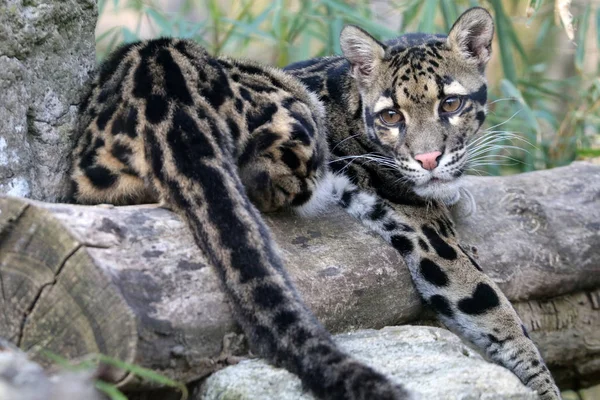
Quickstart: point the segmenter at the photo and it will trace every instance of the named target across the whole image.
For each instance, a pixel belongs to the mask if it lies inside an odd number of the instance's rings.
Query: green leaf
[[[146,10],[146,14],[152,19],[161,30],[160,34],[168,36],[172,35],[172,22],[170,21],[163,15],[153,8],[149,7]]]
[[[419,32],[429,33],[433,33],[434,29],[435,16],[437,8],[437,0],[425,0],[424,2],[423,11],[421,17],[421,21],[419,22],[418,29]]]
[[[583,70],[584,66],[585,52],[587,32],[589,27],[589,23],[591,11],[591,5],[589,1],[586,6],[585,10],[583,14],[580,18],[579,28],[577,32],[577,48],[575,58],[575,65],[576,69],[580,74]]]
[[[581,149],[577,149],[576,154],[580,157],[590,158],[593,157],[600,157],[600,149],[590,148],[583,148]]]
[[[403,14],[402,28],[405,32],[406,31],[406,27],[410,25],[410,24],[419,13],[421,8],[424,3],[425,2],[419,1],[417,1],[412,4]]]
[[[533,16],[538,10],[543,2],[543,0],[529,0],[529,3],[527,7],[528,9],[532,9],[534,12],[530,17],[534,17]]]
[[[452,0],[440,0],[440,3],[444,20],[445,32],[449,32],[454,23],[458,17],[458,12],[456,2]]]
[[[508,18],[505,14],[501,0],[490,0],[491,3],[494,10],[497,30],[498,43],[500,48],[500,56],[504,74],[507,79],[512,82],[517,82],[517,75],[511,48],[511,42],[506,39],[511,37],[509,31],[513,29]]]
[[[140,40],[138,36],[132,31],[129,28],[125,27],[121,27],[121,32],[123,36],[123,43],[129,43],[136,42]]]
[[[100,391],[104,393],[112,400],[128,400],[126,396],[122,392],[118,390],[116,386],[99,380],[95,382],[95,387]]]
[[[528,123],[530,128],[537,133],[540,132],[540,127],[535,115],[530,107],[524,99],[521,92],[513,83],[506,79],[502,79],[501,84],[501,90],[504,95],[511,97],[517,100],[521,104],[525,119]]]

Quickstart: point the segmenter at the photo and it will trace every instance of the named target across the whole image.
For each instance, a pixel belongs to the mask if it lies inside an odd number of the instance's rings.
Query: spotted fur
[[[459,246],[448,207],[463,198],[473,198],[459,186],[468,160],[467,145],[485,120],[487,89],[484,71],[490,56],[494,27],[490,15],[483,8],[473,8],[464,13],[455,24],[448,35],[408,34],[383,44],[358,27],[346,27],[341,33],[341,46],[345,56],[319,58],[290,65],[286,70],[301,79],[325,103],[331,168],[335,174],[329,175],[328,189],[317,192],[329,195],[350,214],[381,236],[402,255],[408,266],[418,292],[444,324],[480,349],[487,357],[509,369],[544,400],[559,399],[560,394],[540,354],[510,303],[495,284]],[[441,104],[450,97],[460,98],[460,107],[454,112],[443,112]],[[434,169],[426,168],[418,155],[439,153]],[[382,114],[391,110],[393,115],[401,113],[401,123],[390,126]],[[328,201],[315,199],[303,207],[311,210]]]
[[[77,145],[73,153],[72,172],[75,199],[81,203],[103,203],[124,204],[159,201],[176,211],[188,222],[196,242],[218,273],[239,322],[256,353],[297,374],[308,389],[321,399],[409,399],[409,394],[400,386],[340,351],[300,299],[288,278],[267,227],[252,202],[263,211],[304,204],[310,199],[317,183],[326,175],[328,153],[322,104],[298,80],[280,71],[252,63],[212,57],[201,47],[186,40],[160,39],[122,46],[101,67],[80,109]]]

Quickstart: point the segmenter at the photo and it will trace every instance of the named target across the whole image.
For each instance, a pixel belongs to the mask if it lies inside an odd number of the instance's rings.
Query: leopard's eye
[[[462,100],[460,97],[454,96],[450,96],[445,98],[442,102],[440,106],[441,112],[446,113],[452,113],[457,111],[461,108],[462,104]]]
[[[396,126],[402,122],[404,121],[404,117],[402,113],[391,109],[387,109],[379,113],[379,116],[381,120],[385,125],[390,126]]]

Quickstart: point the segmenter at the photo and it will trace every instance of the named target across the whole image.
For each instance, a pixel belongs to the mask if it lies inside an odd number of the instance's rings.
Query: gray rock
[[[65,160],[71,148],[71,135],[82,87],[95,63],[94,29],[97,17],[96,0],[28,0],[5,0],[0,3],[0,104],[0,193],[52,201],[57,199],[65,191],[67,164]]]
[[[380,330],[364,330],[335,336],[338,344],[349,353],[406,386],[420,399],[474,399],[533,400],[538,397],[527,388],[508,370],[486,361],[462,343],[458,337],[447,331],[439,328],[414,326],[385,327]],[[262,360],[246,360],[222,370],[210,376],[193,396],[192,400],[263,400],[268,399],[291,400],[312,400],[312,396],[302,389],[299,379],[285,370],[272,367]]]

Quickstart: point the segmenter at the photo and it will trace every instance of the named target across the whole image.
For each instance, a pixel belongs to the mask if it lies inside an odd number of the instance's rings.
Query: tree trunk
[[[190,381],[209,374],[245,352],[232,333],[237,329],[227,302],[214,273],[196,247],[184,222],[168,210],[138,206],[109,208],[46,203],[16,198],[0,198],[0,330],[0,334],[39,358],[42,348],[73,359],[91,352],[99,352],[157,370],[179,381]],[[567,167],[509,177],[469,178],[467,183],[480,206],[475,215],[459,223],[458,230],[483,267],[513,302],[562,386],[591,385],[600,379],[600,193],[600,167],[576,162]],[[330,331],[339,332],[363,328],[378,328],[426,318],[405,265],[393,249],[341,211],[337,210],[319,218],[303,219],[283,213],[266,217],[291,275],[305,301]],[[134,377],[115,370],[111,379],[130,389],[138,384]]]

